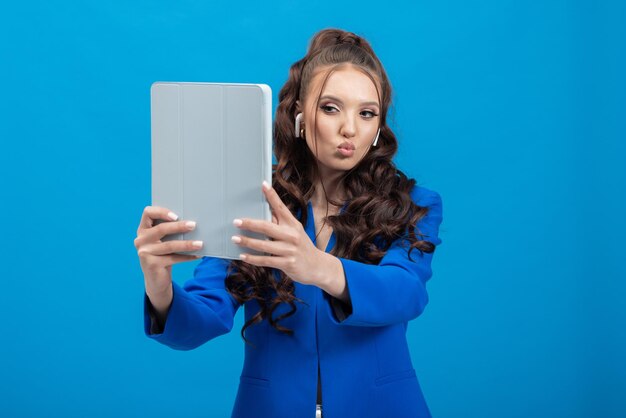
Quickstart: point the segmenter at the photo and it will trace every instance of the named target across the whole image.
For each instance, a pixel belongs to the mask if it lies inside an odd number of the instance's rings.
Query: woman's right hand
[[[161,238],[169,234],[189,232],[195,228],[195,222],[179,220],[177,216],[167,208],[147,205],[144,209],[134,242],[139,258],[145,281],[146,291],[152,301],[152,295],[162,295],[170,292],[172,279],[171,266],[177,263],[196,260],[202,257],[198,255],[173,254],[182,251],[195,251],[202,247],[202,241],[174,240],[162,242]],[[156,220],[170,221],[155,225]]]

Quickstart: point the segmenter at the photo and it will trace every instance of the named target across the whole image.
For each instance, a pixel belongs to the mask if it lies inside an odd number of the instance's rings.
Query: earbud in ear
[[[377,146],[377,142],[378,142],[380,132],[380,128],[379,128],[376,136],[372,145],[373,147]]]
[[[301,125],[302,117],[303,117],[302,113],[298,113],[296,116],[295,123],[295,136],[296,138],[300,138]]]

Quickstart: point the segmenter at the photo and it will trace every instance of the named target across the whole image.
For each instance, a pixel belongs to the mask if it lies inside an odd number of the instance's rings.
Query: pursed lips
[[[338,146],[338,148],[343,149],[355,151],[355,147],[352,143],[345,141]]]

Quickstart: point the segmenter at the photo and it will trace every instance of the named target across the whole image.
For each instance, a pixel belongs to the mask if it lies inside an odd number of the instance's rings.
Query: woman
[[[178,350],[189,350],[231,330],[237,308],[245,306],[245,323],[241,333],[246,343],[244,364],[232,417],[311,417],[315,414],[326,417],[431,417],[411,362],[406,337],[407,322],[421,314],[428,300],[425,284],[431,276],[431,261],[435,246],[441,243],[437,233],[442,219],[442,202],[438,193],[416,185],[395,167],[391,160],[397,149],[397,140],[385,121],[391,100],[391,87],[383,67],[367,41],[351,32],[329,29],[318,32],[311,41],[306,56],[292,65],[288,80],[280,91],[274,130],[276,160],[272,186],[261,186],[274,214],[272,222],[253,219],[235,219],[234,224],[241,229],[263,233],[270,240],[259,240],[237,235],[232,240],[242,247],[242,261],[204,257],[194,271],[194,277],[181,287],[171,280],[171,265],[198,257],[172,253],[197,249],[191,241],[159,241],[165,235],[193,229],[195,224],[180,220],[166,208],[146,206],[135,242],[145,280],[145,332],[150,338]],[[256,249],[267,255],[246,254],[246,249]],[[158,218],[173,221],[153,225]]]

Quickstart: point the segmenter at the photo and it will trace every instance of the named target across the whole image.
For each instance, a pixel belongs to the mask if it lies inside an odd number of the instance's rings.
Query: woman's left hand
[[[323,258],[325,254],[314,245],[301,224],[293,215],[277,194],[275,190],[264,182],[262,188],[273,213],[273,221],[250,219],[234,219],[233,224],[238,228],[264,234],[273,240],[262,240],[240,235],[233,236],[231,240],[240,246],[270,254],[264,255],[241,254],[241,258],[246,262],[257,266],[268,267],[279,269],[293,280],[305,284],[317,284],[315,278],[319,277],[317,273],[323,265]]]

